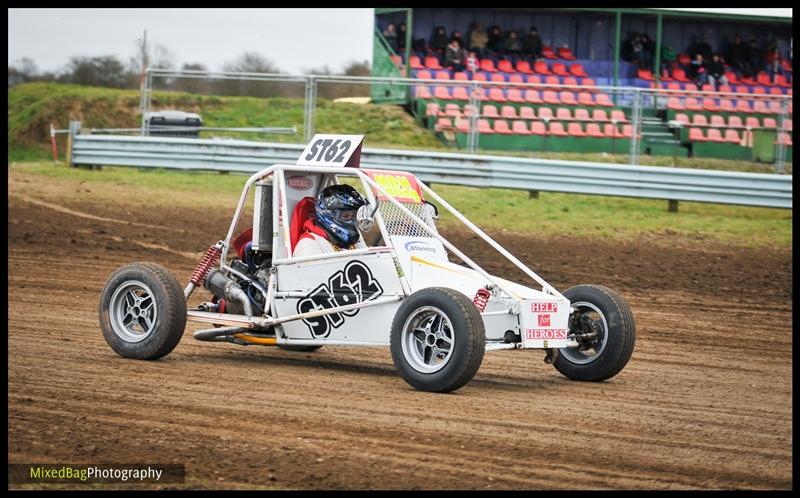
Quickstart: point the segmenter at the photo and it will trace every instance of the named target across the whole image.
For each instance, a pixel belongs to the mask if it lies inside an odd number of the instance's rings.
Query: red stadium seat
[[[540,104],[544,101],[540,98],[540,94],[538,90],[529,89],[525,91],[525,101],[529,103]]]
[[[545,79],[544,83],[547,85],[555,87],[559,87],[561,84],[559,78],[556,76],[552,75],[550,76],[546,76]]]
[[[667,88],[668,90],[677,91],[682,91],[684,88],[682,84],[676,82],[672,82],[667,84]]]
[[[785,87],[789,88],[793,85],[791,83],[787,81],[786,76],[782,74],[776,74],[775,77],[775,84],[781,86],[781,87]]]
[[[707,140],[701,128],[690,128],[689,133],[689,141],[705,142]]]
[[[785,146],[790,147],[793,145],[791,135],[788,133],[780,133],[779,136],[778,140],[777,140],[773,143],[777,145],[777,144],[782,142]]]
[[[425,115],[428,116],[436,116],[438,115],[440,111],[440,107],[438,103],[433,102],[426,104]]]
[[[510,75],[508,79],[509,83],[525,83],[525,81],[522,75],[515,73]]]
[[[492,73],[497,71],[497,69],[495,68],[493,60],[488,58],[486,59],[482,59],[480,62],[480,68],[483,72],[484,71]]]
[[[390,58],[393,63],[398,67],[402,67],[403,65],[403,58],[398,55],[390,55]]]
[[[569,105],[576,105],[579,103],[575,99],[575,94],[570,91],[561,91],[559,94],[559,98],[562,104]]]
[[[565,129],[563,123],[556,121],[552,121],[549,126],[549,135],[556,136],[570,136]]]
[[[758,86],[753,88],[753,94],[763,95],[767,94],[766,88],[765,88],[762,86]]]
[[[592,113],[592,117],[594,121],[606,122],[610,120],[609,119],[605,110],[603,109],[594,109]]]
[[[456,131],[462,133],[468,133],[469,131],[469,121],[466,119],[462,119],[456,118],[455,123]]]
[[[739,85],[735,86],[735,92],[739,94],[749,94],[750,90],[748,86],[744,85]]]
[[[512,133],[520,135],[530,135],[531,132],[527,125],[525,121],[513,121],[512,126]]]
[[[427,56],[425,59],[425,67],[429,69],[435,70],[439,70],[443,69],[439,62],[438,58],[434,56]]]
[[[739,112],[748,113],[752,113],[753,111],[748,101],[741,99],[740,98],[737,102],[736,107],[736,111]]]
[[[706,137],[708,141],[721,143],[725,141],[719,129],[715,128],[708,128]]]
[[[495,73],[491,75],[490,80],[492,82],[497,82],[504,83],[506,82],[506,78],[504,74],[500,73]]]
[[[606,107],[614,107],[614,103],[609,98],[608,94],[602,93],[598,93],[595,101],[597,105],[598,105]]]
[[[667,109],[674,110],[685,110],[685,107],[681,101],[681,99],[677,97],[669,97],[667,103]]]
[[[781,102],[774,101],[769,103],[769,108],[772,113],[777,114],[781,114],[782,108]],[[788,104],[787,110],[788,114],[792,115],[792,101],[790,100]]]
[[[576,58],[569,47],[562,47],[558,48],[558,54],[562,59],[569,60],[576,60]]]
[[[601,131],[599,124],[595,123],[587,123],[586,128],[586,136],[594,138],[604,138],[605,136]]]
[[[569,73],[566,68],[565,64],[561,63],[554,63],[552,67],[552,72],[557,75],[562,76],[569,76]]]
[[[558,59],[557,55],[553,52],[552,48],[548,46],[543,46],[542,49],[542,56],[547,59]]]
[[[453,100],[469,100],[469,94],[467,88],[462,86],[458,86],[453,88]]]
[[[578,63],[574,63],[569,67],[569,71],[573,76],[580,77],[587,77],[588,75],[582,65]]]
[[[508,135],[514,134],[511,130],[507,121],[503,120],[495,120],[494,125],[494,132],[499,134]]]
[[[737,115],[732,115],[728,117],[727,127],[732,128],[743,128],[746,126],[742,122],[741,118]],[[714,119],[718,116],[714,115],[716,116],[712,116],[712,124],[714,123]],[[756,117],[752,119],[756,119],[756,128],[758,125],[758,121]],[[723,118],[719,115],[720,119]]]
[[[507,100],[504,94],[504,91],[500,88],[489,88],[489,100],[497,102],[506,102]]]
[[[604,133],[606,137],[620,138],[622,134],[620,134],[617,126],[609,123],[608,123],[604,125]]]
[[[758,73],[756,82],[761,85],[770,86],[774,85],[769,76],[766,72],[762,71]]]
[[[638,78],[643,79],[649,81],[654,81],[654,77],[652,73],[652,71],[644,69],[639,69],[637,74]]]
[[[453,79],[457,81],[465,81],[469,80],[469,78],[466,72],[455,72],[454,75]]]
[[[501,117],[507,119],[517,119],[517,112],[515,107],[507,105],[505,105],[501,107]]]
[[[755,129],[761,127],[758,117],[748,116],[746,118],[744,127]],[[764,127],[766,128],[767,122],[768,118],[764,118]],[[741,124],[741,118],[737,116],[730,116],[731,118],[736,117]],[[772,120],[773,124],[775,123],[775,120]],[[729,127],[733,127],[730,124]],[[776,126],[771,127],[775,128]]]
[[[706,114],[694,114],[692,119],[692,126],[699,127],[706,127],[709,125]]]
[[[594,106],[595,104],[594,100],[591,93],[585,92],[578,92],[578,104],[584,106]]]
[[[521,90],[512,88],[508,90],[507,94],[507,98],[509,102],[522,103],[526,102]]]
[[[432,98],[432,96],[428,87],[426,86],[416,86],[415,89],[415,97],[422,99],[428,99]]]
[[[446,104],[444,112],[445,115],[455,117],[460,117],[462,113],[461,112],[460,106],[457,104]]]
[[[714,85],[709,84],[706,84],[702,85],[701,91],[706,92],[715,92],[715,88]]]
[[[519,112],[520,110],[520,118],[523,119],[528,119],[532,120],[537,118],[536,117],[535,112],[533,108],[528,106],[521,106]]]
[[[577,137],[585,137],[586,135],[580,123],[574,122],[568,124],[567,131],[570,136]]]
[[[498,110],[496,106],[487,104],[487,105],[482,106],[481,113],[483,117],[490,118],[499,118]]]
[[[486,119],[479,119],[477,123],[478,125],[478,132],[481,134],[493,134],[494,132],[488,120]]]
[[[710,98],[707,98],[703,99],[703,110],[714,112],[718,111],[718,107],[715,99]]]
[[[626,124],[622,126],[622,136],[626,138],[631,138],[632,136],[632,125]]]
[[[562,84],[566,86],[578,86],[577,78],[570,76],[563,78],[563,82]]]
[[[562,121],[572,121],[573,119],[570,110],[567,108],[560,107],[556,109],[556,119]]]
[[[687,126],[690,122],[688,115],[684,113],[676,113],[674,120],[682,123]]]
[[[560,101],[556,92],[551,90],[546,90],[542,92],[542,99],[544,103],[549,104],[560,104]]]
[[[691,63],[691,59],[689,55],[684,53],[682,53],[677,55],[677,62],[682,65],[688,65]]]
[[[540,120],[545,120],[545,121],[554,119],[555,117],[553,114],[552,109],[546,107],[542,107],[538,109],[538,116]]]
[[[615,121],[622,123],[628,122],[628,120],[626,119],[624,111],[620,110],[613,110],[612,109],[610,118],[612,122]]]
[[[735,72],[731,71],[727,71],[725,74],[727,80],[729,85],[735,85],[739,83],[738,77],[737,77]]]
[[[424,69],[424,67],[421,62],[420,57],[416,56],[410,56],[409,61],[409,65],[411,69]]]
[[[685,109],[693,111],[702,111],[703,107],[697,99],[693,97],[687,97],[685,100]]]
[[[574,112],[574,119],[577,121],[591,121],[592,119],[587,109],[581,108],[576,108]]]
[[[782,89],[776,86],[771,88],[769,93],[772,95],[783,95],[784,93]],[[779,76],[783,76],[781,75],[777,75],[776,77]]]
[[[431,71],[427,70],[419,70],[415,72],[415,77],[419,79],[433,79],[433,77]]]
[[[735,108],[731,99],[720,99],[719,104],[719,109],[720,111],[729,112],[735,112]]]
[[[674,79],[679,82],[688,83],[689,79],[687,78],[684,70],[679,68],[677,68],[673,70],[673,79]]]
[[[435,128],[436,131],[449,130],[453,128],[450,118],[444,117],[438,119]]]
[[[434,86],[434,98],[444,100],[449,100],[453,99],[450,92],[450,88],[443,86]]]
[[[472,80],[475,81],[488,81],[488,78],[486,74],[487,73],[477,72],[473,74]]]
[[[771,113],[771,110],[766,102],[761,100],[754,101],[753,110],[754,113],[767,114]]]
[[[719,90],[717,91],[721,92],[732,93],[733,91],[732,87],[729,85],[720,85]]]
[[[725,129],[724,139],[726,142],[738,144],[741,142],[741,138],[738,132],[734,129]]]
[[[518,72],[526,74],[532,74],[532,71],[529,62],[522,60],[521,60],[517,62],[516,68]]]
[[[544,123],[540,121],[531,121],[531,134],[536,135],[544,136],[548,134]]]
[[[470,104],[466,104],[464,107],[464,111],[463,115],[467,117],[479,115],[478,111],[477,106]]]
[[[536,61],[534,64],[534,71],[539,74],[545,75],[549,75],[553,73],[548,69],[547,64],[543,61]]]
[[[583,78],[581,82],[582,87],[583,86],[592,87],[596,87],[596,81],[590,78]]]
[[[709,125],[712,127],[721,128],[725,128],[726,124],[724,119],[722,115],[715,114],[710,116],[710,120]]]
[[[793,123],[792,119],[788,119],[788,118],[784,120],[784,125],[783,130],[785,131],[789,131],[789,132],[793,131]]]
[[[450,74],[446,71],[437,71],[435,77],[435,79],[440,80],[450,80],[451,78]]]
[[[542,80],[540,76],[536,75],[529,75],[527,78],[527,83],[532,84],[541,84]]]
[[[507,60],[500,60],[498,63],[497,69],[500,71],[512,73],[514,70],[512,66],[511,61]]]
[[[741,79],[740,77],[740,81],[742,84],[749,85],[755,85],[756,83],[754,79],[752,77],[743,75]]]

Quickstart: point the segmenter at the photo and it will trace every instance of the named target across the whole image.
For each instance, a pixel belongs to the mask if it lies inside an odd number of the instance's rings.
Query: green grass
[[[538,199],[529,199],[526,191],[434,185],[435,191],[480,227],[490,230],[532,234],[543,236],[568,236],[627,239],[649,236],[681,243],[714,242],[737,246],[759,246],[792,247],[792,210],[686,202],[679,202],[679,213],[667,213],[667,201],[552,193],[542,192]],[[212,206],[233,211],[247,175],[161,170],[139,170],[135,168],[105,167],[100,171],[66,167],[45,163],[12,163],[9,171],[36,175],[57,182],[87,182],[123,188],[137,194],[129,196],[143,202],[159,202],[179,205]],[[442,226],[455,227],[460,223],[440,208]],[[111,198],[116,195],[114,189],[108,189],[107,195]]]

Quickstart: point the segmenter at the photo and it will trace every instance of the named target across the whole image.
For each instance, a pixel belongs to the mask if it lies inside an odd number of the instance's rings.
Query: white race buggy
[[[580,284],[561,294],[408,172],[359,169],[362,135],[316,135],[295,165],[274,165],[251,176],[246,183],[226,237],[209,248],[184,289],[166,268],[150,263],[134,263],[121,267],[109,279],[100,298],[100,325],[106,341],[120,356],[153,360],[171,352],[183,336],[186,318],[214,325],[194,333],[194,339],[242,344],[274,345],[286,350],[312,351],[326,345],[389,346],[394,363],[406,381],[416,389],[446,393],[464,386],[478,370],[485,351],[508,349],[545,349],[545,361],[572,380],[603,381],[619,373],[631,357],[635,340],[635,321],[626,300],[606,287]],[[292,257],[304,221],[313,214],[313,198],[320,189],[346,179],[363,188],[370,205],[361,207],[357,217],[362,236],[354,249],[303,257]],[[542,287],[539,291],[489,274],[436,231],[437,207],[426,199],[435,201]],[[252,227],[233,238],[250,190],[255,186]],[[198,285],[214,294],[211,301],[187,310],[187,299]],[[451,263],[448,254],[461,260],[464,264]],[[237,256],[228,257],[231,248]]]

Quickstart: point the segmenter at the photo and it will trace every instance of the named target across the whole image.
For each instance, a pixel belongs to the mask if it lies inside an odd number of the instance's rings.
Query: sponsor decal
[[[287,185],[291,188],[295,190],[302,191],[310,189],[313,185],[313,181],[309,177],[300,175],[296,175],[288,178]]]
[[[402,202],[406,202],[421,203],[421,197],[415,180],[407,174],[403,173],[392,174],[387,172],[375,173],[371,175],[375,182],[383,188],[389,195]],[[378,194],[379,199],[385,199],[383,194]]]
[[[428,243],[424,241],[414,240],[405,243],[404,248],[408,251],[414,253],[426,253],[432,255],[436,254],[436,249]]]
[[[538,326],[541,327],[551,327],[551,315],[549,314],[542,314],[537,316],[538,322]]]
[[[567,339],[567,329],[525,329],[525,338],[529,340],[534,339]]]
[[[531,302],[531,312],[538,312],[557,313],[557,302]]]
[[[326,282],[322,283],[297,303],[297,312],[301,314],[369,301],[383,295],[382,287],[365,264],[359,261],[351,261],[343,269],[336,272]],[[328,336],[332,330],[340,327],[345,321],[347,317],[352,317],[358,314],[359,309],[337,312],[318,317],[304,318],[303,322],[307,325],[314,338],[323,338]]]

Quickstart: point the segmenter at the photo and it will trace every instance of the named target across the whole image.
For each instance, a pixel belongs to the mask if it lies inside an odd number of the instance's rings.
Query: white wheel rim
[[[585,313],[587,308],[594,314],[598,315],[603,329],[598,331],[600,338],[598,339],[599,343],[589,351],[580,351],[576,348],[564,348],[559,351],[569,362],[576,364],[588,364],[595,361],[600,357],[606,346],[608,341],[608,326],[605,316],[597,306],[588,302],[576,302],[571,305],[576,309],[582,309]]]
[[[418,308],[408,317],[403,326],[401,340],[402,353],[406,361],[418,372],[429,374],[441,370],[451,359],[455,342],[455,336],[452,324],[446,314],[436,307],[427,306]]]
[[[147,285],[140,281],[131,280],[126,282],[117,288],[111,297],[109,311],[112,330],[120,339],[130,343],[141,342],[151,334],[157,325],[157,304],[152,291]]]

